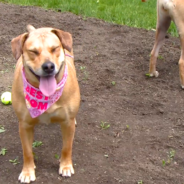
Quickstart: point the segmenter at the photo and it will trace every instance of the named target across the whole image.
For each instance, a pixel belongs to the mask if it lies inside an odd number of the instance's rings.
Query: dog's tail
[[[148,0],[142,0],[142,2],[146,2]]]

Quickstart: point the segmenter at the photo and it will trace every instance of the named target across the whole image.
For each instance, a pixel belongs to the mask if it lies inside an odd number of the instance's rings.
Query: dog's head
[[[51,88],[54,90],[57,84],[56,81],[56,77],[60,70],[65,57],[64,48],[70,52],[72,49],[72,36],[67,32],[61,30],[50,28],[43,28],[35,29],[33,26],[29,25],[27,27],[28,33],[25,33],[13,39],[11,43],[13,55],[17,61],[22,54],[23,66],[31,73],[36,77],[40,84],[39,85],[40,90],[47,96],[50,96],[53,91],[49,89]]]

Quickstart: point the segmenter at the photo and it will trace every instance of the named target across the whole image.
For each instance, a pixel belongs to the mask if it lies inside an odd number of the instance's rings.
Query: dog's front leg
[[[183,90],[184,88],[184,36],[182,35],[180,35],[181,47],[182,47],[181,50],[181,54],[179,62],[179,71],[181,86]]]
[[[59,174],[63,176],[71,177],[71,175],[75,173],[74,172],[72,161],[72,149],[73,141],[75,130],[75,119],[72,119],[68,122],[63,122],[61,125],[61,129],[63,141],[63,145],[61,154],[60,163]]]
[[[35,181],[36,177],[35,176],[35,167],[33,155],[32,148],[33,139],[34,127],[33,125],[30,125],[24,122],[20,122],[19,125],[19,132],[21,140],[23,152],[23,158],[24,162],[22,171],[19,176],[19,181],[20,179],[21,183],[30,183],[31,181]]]

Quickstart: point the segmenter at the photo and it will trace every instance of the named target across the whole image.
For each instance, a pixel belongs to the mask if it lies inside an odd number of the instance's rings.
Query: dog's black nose
[[[48,74],[50,74],[55,70],[55,66],[54,63],[53,63],[49,61],[48,61],[46,62],[42,65],[42,67],[43,71]]]

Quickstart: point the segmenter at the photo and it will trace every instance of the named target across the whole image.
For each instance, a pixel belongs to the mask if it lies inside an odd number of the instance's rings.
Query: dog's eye
[[[51,51],[52,53],[57,51],[60,47],[58,46],[59,47],[55,47],[51,49]]]
[[[39,52],[35,50],[29,50],[30,53],[37,55],[39,55]]]

